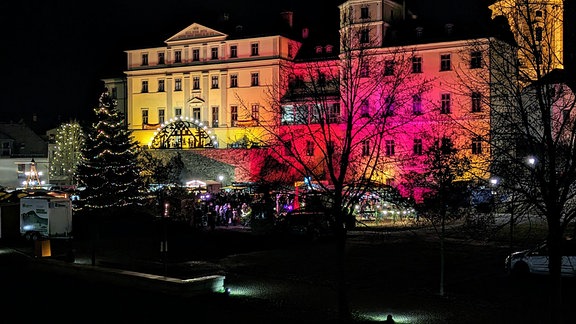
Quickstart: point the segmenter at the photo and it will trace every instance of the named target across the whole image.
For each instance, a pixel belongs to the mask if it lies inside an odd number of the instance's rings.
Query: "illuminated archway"
[[[198,120],[189,119],[188,117],[178,117],[173,120],[171,119],[168,123],[162,124],[160,128],[155,132],[149,143],[149,147],[153,149],[182,149],[205,148],[216,148],[218,145],[216,138],[211,129]]]

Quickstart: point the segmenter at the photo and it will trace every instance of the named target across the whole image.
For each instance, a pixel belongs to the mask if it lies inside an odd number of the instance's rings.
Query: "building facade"
[[[498,104],[497,85],[489,82],[492,74],[503,73],[501,54],[513,55],[510,45],[492,37],[489,33],[479,34],[450,23],[434,29],[411,15],[405,6],[393,1],[349,0],[340,5],[340,27],[336,44],[309,38],[307,28],[291,33],[244,34],[238,24],[231,34],[194,23],[166,40],[164,46],[126,51],[127,59],[125,94],[127,125],[138,142],[151,149],[178,149],[198,152],[209,149],[247,149],[261,146],[273,139],[270,130],[277,126],[295,129],[303,125],[320,124],[313,114],[318,107],[329,110],[329,122],[336,133],[351,116],[345,112],[353,111],[359,127],[370,133],[370,124],[363,124],[362,120],[378,115],[385,109],[387,129],[377,143],[357,142],[359,158],[369,151],[369,145],[381,147],[381,160],[373,177],[380,183],[400,185],[408,173],[422,171],[425,153],[428,147],[448,140],[473,162],[473,171],[462,180],[486,179],[490,176],[492,106]],[[282,138],[283,143],[303,154],[313,156],[327,148],[317,147],[311,138],[290,143],[290,139]],[[297,93],[304,83],[317,82],[334,82],[332,88],[325,87],[321,100],[305,92]],[[355,77],[365,85],[353,99],[346,93],[351,71],[356,71]],[[504,0],[490,6],[494,13],[504,13]],[[109,89],[122,86],[121,80],[104,80]],[[561,47],[561,37],[554,33],[553,53]],[[292,13],[283,13],[286,25],[293,28]],[[259,179],[230,179],[238,181],[255,181]],[[351,59],[349,53],[364,53]]]

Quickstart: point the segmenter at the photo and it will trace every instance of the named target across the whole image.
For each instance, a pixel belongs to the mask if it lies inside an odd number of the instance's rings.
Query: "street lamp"
[[[223,175],[219,175],[218,177],[219,183],[220,181],[221,187],[225,186],[223,184],[224,177]]]

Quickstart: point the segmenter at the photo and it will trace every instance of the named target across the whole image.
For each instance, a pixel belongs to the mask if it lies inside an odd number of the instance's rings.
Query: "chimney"
[[[290,28],[294,27],[293,26],[293,12],[291,11],[283,11],[285,12],[281,12],[281,16],[283,20],[287,23]]]

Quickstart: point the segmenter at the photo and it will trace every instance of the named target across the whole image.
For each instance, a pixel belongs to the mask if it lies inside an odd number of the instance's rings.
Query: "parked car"
[[[301,236],[313,239],[334,234],[334,219],[330,214],[324,211],[293,210],[280,218],[278,225],[283,233],[296,236]]]
[[[506,257],[506,270],[513,275],[521,275],[530,274],[545,275],[549,274],[549,255],[547,243],[543,242],[535,247],[530,249],[515,252]],[[563,248],[564,254],[562,257],[561,275],[567,277],[576,277],[576,241],[572,240],[565,240]]]

